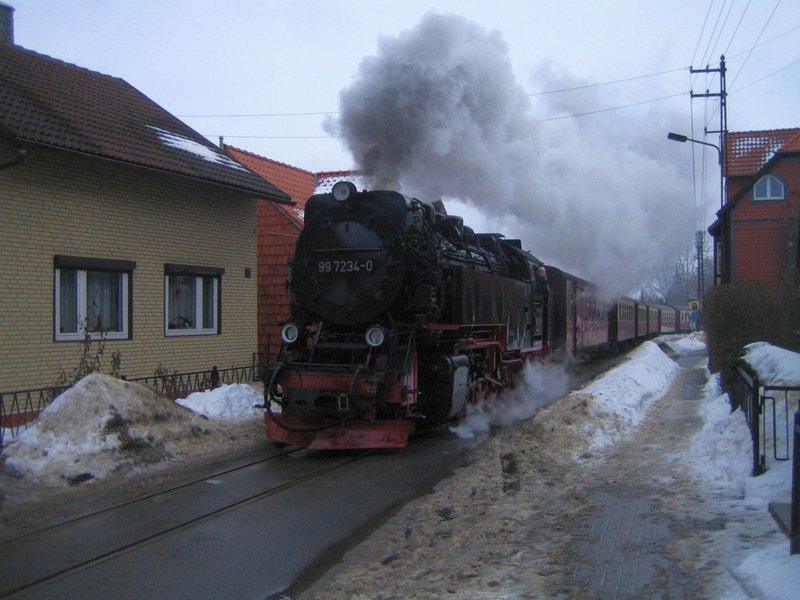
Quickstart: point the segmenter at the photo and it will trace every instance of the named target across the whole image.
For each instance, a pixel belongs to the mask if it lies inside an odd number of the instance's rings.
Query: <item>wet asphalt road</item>
[[[456,468],[467,463],[471,442],[458,439],[446,431],[414,439],[412,446],[402,451],[378,452],[359,459],[351,453],[324,454],[305,451],[287,455],[137,503],[127,505],[0,546],[0,598],[20,587],[13,598],[151,598],[212,598],[261,599],[279,596],[292,585],[301,586],[315,579],[401,505],[426,492]],[[261,490],[275,489],[274,493],[251,500],[241,500]],[[297,483],[289,483],[311,471],[318,473]],[[239,502],[234,507],[220,511],[220,507]],[[51,577],[40,583],[24,587],[44,577]],[[81,565],[60,575],[61,569]],[[214,517],[192,519],[212,512]]]

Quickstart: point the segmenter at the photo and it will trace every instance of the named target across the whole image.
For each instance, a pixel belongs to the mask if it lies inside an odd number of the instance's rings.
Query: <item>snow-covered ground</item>
[[[92,374],[62,395],[45,410],[34,425],[12,438],[10,430],[4,435],[8,445],[2,451],[3,471],[27,482],[50,488],[85,482],[84,487],[111,474],[138,473],[180,463],[197,455],[228,447],[245,438],[252,442],[252,431],[262,428],[261,394],[248,385],[234,385],[191,396],[175,404],[138,385]],[[727,395],[720,392],[717,375],[710,375],[700,405],[704,424],[680,459],[706,485],[709,498],[718,498],[721,492],[739,499],[730,509],[767,511],[768,502],[790,502],[791,462],[768,461],[768,472],[757,478],[749,476],[752,462],[750,437],[741,411],[731,412]],[[581,444],[574,449],[574,461],[602,450],[631,435],[653,405],[661,399],[678,372],[677,364],[654,343],[648,341],[630,354],[628,360],[584,388],[554,403],[571,401],[576,409],[567,424],[572,432]],[[788,540],[766,544],[754,538],[748,556],[728,569],[747,590],[731,589],[720,598],[735,600],[750,597],[776,599],[796,598],[800,585],[800,555],[790,556]],[[462,437],[497,424],[508,427],[508,415],[514,413],[515,420],[528,419],[565,392],[566,381],[557,370],[532,371],[527,374],[529,385],[543,389],[543,378],[553,383],[544,396],[521,396],[519,391],[505,399],[505,410],[493,411],[483,408],[473,412],[454,432]],[[800,385],[800,355],[758,342],[747,347],[747,358],[765,384]],[[702,352],[705,347],[697,333],[690,336],[673,336],[659,340],[677,354]],[[244,426],[251,433],[238,437]]]

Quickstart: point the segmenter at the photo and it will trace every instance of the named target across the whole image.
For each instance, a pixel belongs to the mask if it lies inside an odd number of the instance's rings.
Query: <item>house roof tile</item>
[[[314,192],[316,177],[312,172],[267,158],[254,153],[226,145],[222,146],[232,157],[277,186],[291,198],[296,204],[293,208],[281,209],[283,213],[301,228],[303,224],[303,213],[306,201]]]
[[[725,139],[726,149],[725,174],[729,177],[754,175],[771,159],[778,153],[800,151],[800,128],[787,129],[735,132],[728,132]]]
[[[229,157],[213,144],[122,79],[99,73],[34,52],[2,40],[0,44],[0,124],[19,141],[50,146],[218,184],[274,201],[287,202],[289,197],[272,184]]]
[[[267,158],[251,152],[228,145],[224,145],[223,149],[235,159],[271,182],[288,195],[302,210],[306,201],[314,192],[316,177],[313,172]]]

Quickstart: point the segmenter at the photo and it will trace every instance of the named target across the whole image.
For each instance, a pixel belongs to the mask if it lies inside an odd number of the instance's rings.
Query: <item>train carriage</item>
[[[677,308],[678,314],[678,331],[682,333],[687,333],[692,330],[691,321],[691,313],[686,305],[681,307]]]
[[[637,339],[646,339],[648,336],[648,307],[645,303],[637,301],[636,304],[636,335]]]
[[[617,301],[609,312],[608,319],[609,332],[608,335],[609,342],[612,346],[617,347],[627,344],[636,339],[636,303],[632,298],[623,297]]]
[[[608,311],[597,296],[594,284],[552,266],[547,266],[547,277],[550,290],[550,327],[551,331],[550,344],[552,353],[562,353],[573,356],[591,356],[603,350],[609,342],[609,326]]]
[[[662,334],[676,333],[677,329],[677,312],[674,307],[667,305],[658,305],[657,307],[659,316],[658,325],[658,332]]]
[[[650,338],[657,336],[659,333],[659,310],[657,306],[653,305],[647,305],[647,337]]]

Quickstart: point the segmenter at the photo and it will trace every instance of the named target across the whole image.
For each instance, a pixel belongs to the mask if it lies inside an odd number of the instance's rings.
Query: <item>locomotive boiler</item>
[[[528,359],[547,354],[547,286],[536,273],[543,263],[521,248],[520,242],[492,233],[475,233],[458,217],[446,214],[442,208],[392,191],[358,191],[351,182],[338,182],[330,193],[313,195],[306,204],[304,225],[291,267],[292,315],[281,327],[282,350],[277,362],[264,371],[267,436],[278,442],[313,448],[405,447],[411,433],[441,424],[463,412],[467,404],[493,396],[509,386]]]

